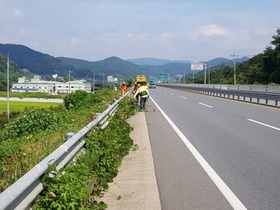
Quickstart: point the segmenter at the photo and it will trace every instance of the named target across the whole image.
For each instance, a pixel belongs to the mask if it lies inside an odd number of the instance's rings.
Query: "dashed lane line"
[[[209,108],[213,108],[213,106],[210,106],[210,105],[199,102],[199,104],[205,106]]]
[[[269,125],[255,120],[251,119],[246,119],[249,121],[262,125],[276,130],[280,131],[280,128]]]

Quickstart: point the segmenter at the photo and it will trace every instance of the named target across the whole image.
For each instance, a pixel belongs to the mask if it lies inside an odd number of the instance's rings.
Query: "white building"
[[[54,93],[71,93],[76,91],[77,90],[81,90],[89,92],[91,91],[91,84],[83,80],[80,80],[65,82],[47,81],[41,80],[40,76],[36,75],[31,81],[27,80],[26,81],[26,77],[18,78],[18,83],[13,84],[12,87],[11,91],[14,92],[33,92]]]
[[[62,82],[56,82],[55,89],[54,91],[57,93],[71,93],[76,91],[77,90],[82,90],[87,92],[91,92],[91,84],[86,82],[87,81],[81,80],[74,80],[76,81]]]
[[[107,78],[107,82],[109,82],[109,83],[113,82],[117,83],[118,82],[118,78],[114,78],[113,76],[108,76]]]

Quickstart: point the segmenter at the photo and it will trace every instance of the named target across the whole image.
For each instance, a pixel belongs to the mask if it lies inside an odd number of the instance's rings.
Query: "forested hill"
[[[16,63],[20,69],[27,69],[34,74],[42,75],[46,79],[51,79],[53,74],[58,74],[59,76],[66,77],[70,69],[72,77],[78,79],[85,78],[92,78],[93,76],[98,80],[103,80],[104,76],[106,77],[110,75],[116,77],[120,79],[124,79],[128,77],[134,77],[139,74],[144,74],[148,76],[158,77],[159,73],[168,73],[176,75],[190,69],[190,65],[186,64],[180,65],[176,67],[169,64],[169,69],[164,65],[160,67],[159,66],[145,65],[138,65],[129,61],[123,60],[117,57],[110,57],[100,61],[93,62],[72,58],[59,57],[57,58],[31,49],[27,47],[22,45],[12,44],[0,44],[0,52],[4,55],[9,55],[10,59]]]
[[[103,80],[103,77],[111,75],[112,76],[124,79],[128,77],[134,77],[138,74],[145,74],[149,75],[149,73],[145,67],[136,65],[136,64],[122,60],[122,59],[115,57],[106,58],[106,59],[99,61],[92,62],[78,59],[69,58],[61,57],[56,58],[63,62],[73,66],[74,70],[73,72],[76,77],[81,78],[86,78],[94,76],[95,78],[99,80]]]
[[[8,71],[7,62],[7,57],[3,56],[5,55],[0,54],[0,90],[7,90],[7,69]],[[20,71],[16,63],[12,61],[10,61],[9,64],[9,79],[10,83],[12,83],[17,82],[19,77],[26,76],[28,77],[30,74],[27,72]]]
[[[24,69],[25,68],[29,70],[31,72],[35,74],[42,75],[51,75],[57,73],[61,75],[67,75],[68,70],[74,67],[70,65],[59,60],[54,57],[31,49],[27,47],[22,45],[12,44],[0,44],[0,53],[1,53],[6,56],[9,55],[11,61],[13,61],[17,64],[20,69]]]
[[[10,44],[0,44],[0,53],[5,55],[9,54],[10,59],[16,63],[20,69],[27,69],[34,74],[42,75],[46,79],[51,79],[53,74],[58,74],[59,76],[66,77],[70,70],[72,76],[76,79],[83,79],[95,77],[98,80],[102,80],[108,76],[118,77],[120,79],[125,79],[129,77],[134,77],[139,74],[145,74],[148,78],[151,77],[159,78],[159,74],[169,74],[175,77],[179,74],[186,74],[191,73],[191,66],[190,62],[185,62],[166,60],[164,64],[160,65],[153,65],[154,63],[152,59],[148,59],[149,62],[142,60],[143,64],[139,65],[131,60],[123,60],[117,57],[110,57],[100,61],[93,62],[72,58],[58,57],[56,58],[50,55],[39,52],[22,45]],[[213,60],[213,65],[219,65],[222,63],[232,66],[234,61],[223,58],[217,58]],[[153,59],[158,61],[161,59]]]

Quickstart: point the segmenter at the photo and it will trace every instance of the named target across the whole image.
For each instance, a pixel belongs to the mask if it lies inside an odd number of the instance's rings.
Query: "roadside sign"
[[[166,79],[169,78],[169,74],[160,74],[160,78],[162,79]]]
[[[191,66],[191,70],[203,70],[203,63],[192,63]]]

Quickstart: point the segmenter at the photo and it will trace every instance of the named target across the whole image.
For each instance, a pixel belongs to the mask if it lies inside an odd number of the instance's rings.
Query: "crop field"
[[[17,113],[18,111],[20,112],[24,111],[27,108],[33,108],[38,109],[47,108],[47,109],[51,107],[57,107],[62,104],[61,103],[57,103],[43,102],[24,102],[14,101],[10,101],[9,103],[10,105],[10,109],[9,107],[10,112],[16,111]],[[7,101],[0,101],[0,114],[7,112]]]

